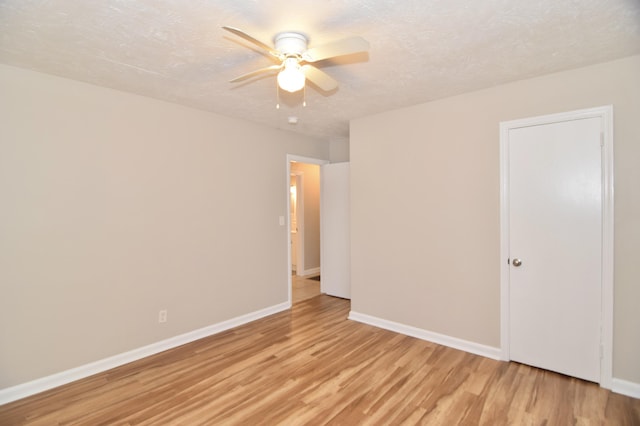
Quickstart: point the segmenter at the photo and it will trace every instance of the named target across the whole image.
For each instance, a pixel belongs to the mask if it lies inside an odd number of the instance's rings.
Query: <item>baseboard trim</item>
[[[30,396],[68,383],[82,379],[137,360],[183,345],[262,318],[291,308],[291,302],[285,302],[224,321],[170,338],[139,348],[74,368],[21,384],[0,390],[0,405]]]
[[[0,390],[0,405],[14,401],[82,379],[137,360],[183,345],[262,318],[291,308],[291,303],[285,302],[186,333],[117,355],[25,383]],[[438,344],[493,359],[500,360],[502,355],[500,349],[464,340],[364,314],[351,311],[348,318],[352,320]],[[640,399],[640,383],[613,378],[612,382],[611,391],[620,394],[635,398]]]
[[[298,272],[297,270],[296,275],[303,277],[305,277],[315,275],[319,275],[321,272],[321,268],[319,267],[315,267],[317,268],[313,268],[304,270]]]
[[[427,341],[489,358],[499,360],[501,360],[501,349],[484,345],[429,331],[415,327],[352,311],[348,315],[349,319],[370,325]]]
[[[492,347],[448,336],[407,325],[352,311],[350,311],[348,318],[352,320],[427,341],[478,355],[497,360],[503,360],[500,348]],[[634,398],[640,399],[640,383],[637,383],[615,378],[613,378],[611,384],[611,391],[620,394]]]
[[[615,378],[613,377],[611,385],[611,391],[620,394],[638,399],[640,399],[640,383],[637,383]]]

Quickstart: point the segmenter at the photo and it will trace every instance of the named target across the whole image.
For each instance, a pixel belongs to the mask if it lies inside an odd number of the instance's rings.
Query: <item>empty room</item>
[[[5,0],[0,2],[0,424],[5,425],[423,424],[428,425],[640,425],[640,409],[640,10],[639,1],[410,0],[260,1],[239,0],[157,1]]]

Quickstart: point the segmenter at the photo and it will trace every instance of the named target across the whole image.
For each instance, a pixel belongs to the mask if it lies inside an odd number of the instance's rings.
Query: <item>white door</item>
[[[595,382],[600,381],[600,366],[602,279],[602,173],[601,150],[602,118],[593,117],[510,129],[508,135],[509,188],[508,192],[509,206],[509,352],[512,360]]]
[[[292,272],[297,272],[298,246],[298,223],[297,219],[298,213],[298,189],[300,185],[301,176],[293,173],[292,172],[290,182],[290,229],[291,251],[291,268]]]
[[[343,298],[350,298],[350,229],[349,225],[350,217],[349,163],[335,163],[321,166],[321,292],[326,294]]]

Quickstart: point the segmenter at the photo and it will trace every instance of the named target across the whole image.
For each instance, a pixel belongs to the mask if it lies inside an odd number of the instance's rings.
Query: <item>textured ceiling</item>
[[[630,0],[255,0],[0,0],[0,62],[160,99],[326,139],[347,137],[349,119],[509,82],[640,53],[640,1]],[[340,83],[338,90],[325,94],[309,86],[306,92],[307,107],[302,107],[302,95],[281,93],[281,108],[277,111],[275,76],[265,76],[253,81],[231,84],[227,80],[274,62],[256,48],[220,28],[224,25],[235,26],[270,44],[274,34],[286,30],[299,30],[310,36],[310,47],[357,34],[371,42],[371,52],[323,62],[316,64]],[[300,117],[295,127],[287,123],[289,115]]]

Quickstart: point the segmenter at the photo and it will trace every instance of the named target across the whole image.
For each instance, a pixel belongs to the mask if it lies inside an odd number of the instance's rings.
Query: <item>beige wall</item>
[[[331,163],[348,162],[349,160],[349,137],[333,137],[329,142],[329,149],[330,161]]]
[[[615,158],[615,282],[614,377],[640,384],[640,310],[637,305],[640,298],[640,141],[640,55],[621,60],[518,82],[356,120],[351,124],[352,237],[352,310],[493,347],[500,346],[499,205],[499,122],[509,120],[610,104],[614,106]]]
[[[287,260],[288,228],[279,225],[278,217],[287,215],[286,154],[328,159],[328,143],[317,140],[147,98],[0,65],[0,386],[5,388],[114,355],[251,312],[287,301]],[[168,323],[158,325],[158,310],[168,309]]]
[[[298,233],[298,244],[304,243],[304,265],[297,264],[297,275],[303,275],[305,270],[306,271],[320,267],[320,166],[313,164],[309,164],[297,162],[291,164],[291,171],[303,172],[303,182],[302,186],[303,190],[304,214],[304,241],[300,240],[302,234]]]

